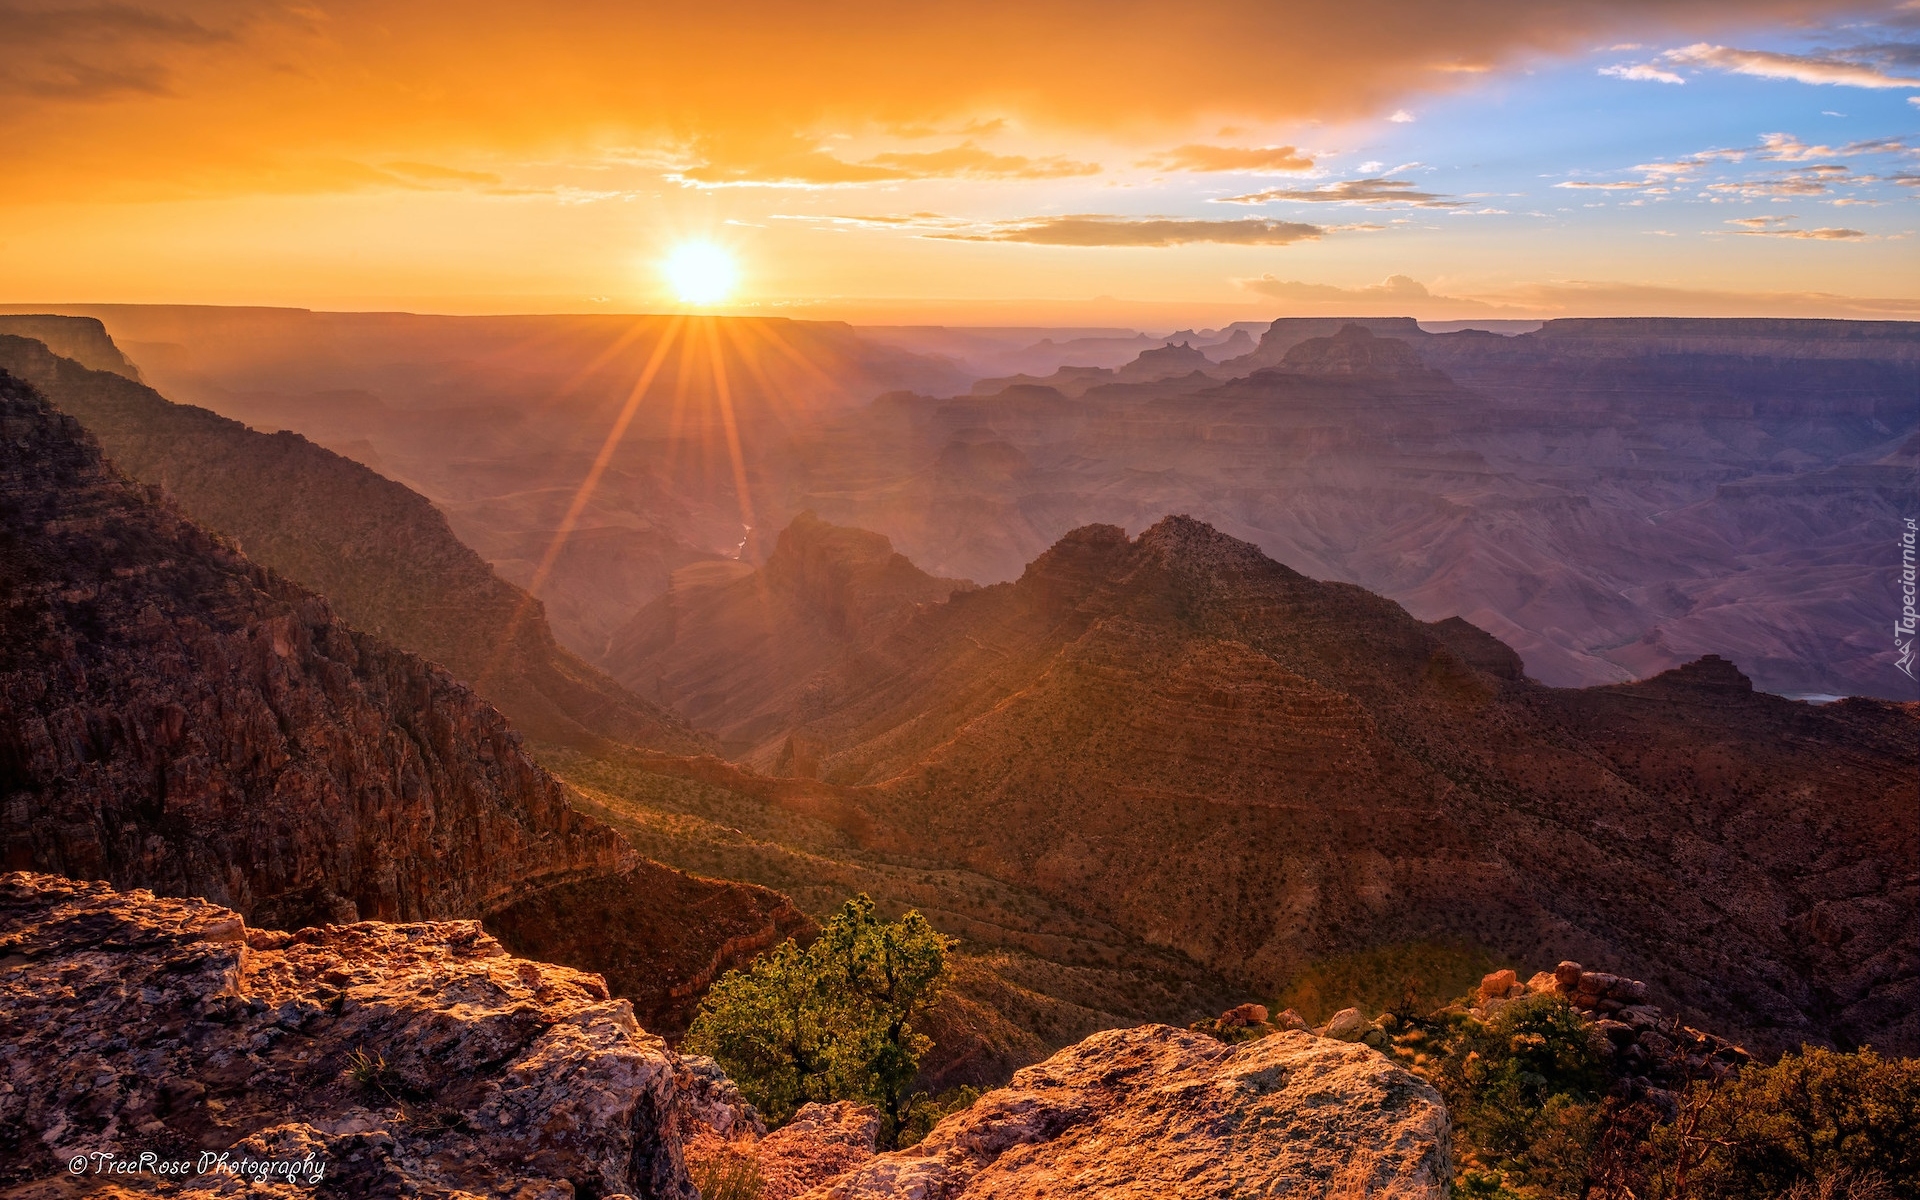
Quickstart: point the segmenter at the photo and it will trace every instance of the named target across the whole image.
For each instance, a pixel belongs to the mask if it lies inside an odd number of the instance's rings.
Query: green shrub
[[[1608,1049],[1589,1021],[1558,995],[1538,994],[1510,1003],[1486,1023],[1462,1016],[1445,1032],[1437,1061],[1428,1071],[1447,1103],[1464,1166],[1458,1190],[1470,1195],[1492,1197],[1502,1194],[1578,1198],[1585,1193],[1588,1166],[1605,1117],[1604,1096],[1609,1084]]]
[[[1920,1200],[1920,1059],[1883,1059],[1869,1049],[1853,1054],[1808,1047],[1770,1067],[1751,1067],[1731,1079],[1693,1084],[1685,1095],[1676,1121],[1654,1129],[1648,1153],[1650,1193],[1666,1200],[1730,1200],[1734,1198],[1799,1196],[1867,1200],[1871,1195]]]
[[[868,896],[849,900],[805,951],[789,940],[742,971],[731,971],[711,988],[686,1038],[688,1050],[713,1056],[772,1124],[784,1123],[805,1102],[847,1099],[871,1103],[881,1112],[881,1145],[894,1147],[925,1097],[911,1090],[922,1057],[932,1043],[916,1027],[938,996],[945,974],[948,942],[915,911],[892,923],[879,918]]]

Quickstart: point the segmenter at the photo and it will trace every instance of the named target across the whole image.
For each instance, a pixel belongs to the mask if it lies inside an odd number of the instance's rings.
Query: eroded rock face
[[[566,788],[535,763],[504,716],[443,669],[338,620],[327,601],[265,570],[120,475],[76,422],[0,371],[0,869],[31,869],[216,901],[260,926],[288,929],[361,920],[494,919],[515,951],[604,972],[657,1029],[683,1025],[704,982],[806,924],[785,898],[764,889],[689,877],[641,859],[616,832],[569,807]]]
[[[810,1200],[904,1200],[908,1197],[996,1197],[1220,1198],[1283,1194],[1295,1197],[1378,1195],[1441,1200],[1451,1177],[1449,1127],[1440,1095],[1372,1050],[1288,1031],[1232,1048],[1206,1036],[1161,1026],[1102,1032],[1016,1075],[1012,1083],[944,1121],[919,1145],[880,1157],[808,1194]]]
[[[423,495],[293,433],[264,433],[202,408],[171,402],[104,358],[119,353],[95,320],[91,342],[72,331],[0,319],[0,369],[28,382],[100,440],[115,466],[140,483],[159,487],[192,520],[238,543],[252,560],[321,595],[354,627],[445,667],[535,739],[592,748],[609,740],[680,752],[696,752],[706,747],[677,717],[626,691],[557,644],[540,603],[498,576],[478,554],[456,538],[445,517]],[[65,331],[54,352],[9,332],[47,340]]]
[[[599,976],[511,957],[473,921],[389,925],[371,922],[282,933],[249,930],[236,912],[204,901],[168,899],[44,875],[0,875],[0,1188],[64,1176],[76,1156],[130,1158],[147,1149],[175,1161],[214,1151],[248,1159],[313,1160],[321,1165],[325,1192],[350,1195],[467,1194],[533,1199],[612,1195],[695,1200],[672,1119],[676,1063],[663,1042],[639,1028],[628,1002],[611,999]],[[236,1190],[232,1178],[214,1175],[164,1181],[148,1176],[121,1181],[139,1190]]]

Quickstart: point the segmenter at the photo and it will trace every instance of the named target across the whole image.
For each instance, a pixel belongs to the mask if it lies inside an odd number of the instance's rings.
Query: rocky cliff
[[[774,892],[689,878],[640,859],[616,833],[569,808],[564,788],[532,760],[506,719],[442,669],[340,622],[324,600],[264,570],[117,473],[74,419],[55,411],[22,383],[0,373],[0,529],[0,596],[0,840],[5,864],[212,899],[265,926],[289,927],[360,919],[421,920],[502,915],[515,947],[609,970],[654,1019],[684,1020],[693,998],[674,989],[769,944],[805,920]],[[583,925],[601,934],[590,944],[574,936]]]
[[[1464,620],[1426,624],[1355,586],[1315,582],[1197,521],[1169,517],[1133,540],[1112,526],[1079,529],[1034,562],[1017,582],[956,594],[807,684],[815,715],[790,733],[811,746],[824,787],[838,787],[839,826],[869,849],[943,861],[1027,888],[1220,971],[1256,994],[1274,994],[1310,960],[1378,945],[1466,939],[1513,961],[1603,960],[1648,981],[1660,1003],[1765,1050],[1814,1041],[1920,1048],[1920,894],[1912,788],[1920,726],[1917,706],[1858,699],[1820,707],[1760,693],[1726,661],[1711,658],[1643,683],[1573,692],[1527,681],[1515,653]]]
[[[136,382],[141,378],[138,369],[111,339],[101,321],[96,318],[53,315],[0,314],[0,334],[39,341],[55,354],[77,362],[88,369],[114,373]]]
[[[623,1194],[641,1200],[693,1200],[674,1119],[676,1060],[594,974],[512,958],[473,921],[391,925],[369,921],[279,934],[250,928],[233,911],[200,901],[16,872],[0,880],[0,1190],[30,1183],[92,1191],[117,1185],[137,1194],[469,1195],[551,1200]]]
[[[31,384],[99,439],[116,466],[141,482],[158,487],[193,520],[236,541],[251,559],[324,596],[353,625],[440,664],[501,708],[521,730],[538,739],[583,744],[609,739],[680,751],[696,751],[703,746],[676,717],[626,691],[555,642],[540,603],[505,581],[453,534],[442,514],[422,496],[294,433],[263,434],[208,410],[176,404],[132,379],[65,359],[24,338],[0,336],[0,368]]]

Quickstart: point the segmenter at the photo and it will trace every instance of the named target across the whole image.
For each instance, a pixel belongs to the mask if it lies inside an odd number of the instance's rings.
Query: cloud
[[[1415,121],[1416,117],[1406,109],[1402,108],[1397,110],[1387,118],[1390,122],[1399,123],[1411,123]]]
[[[1184,244],[1207,243],[1252,246],[1281,246],[1319,239],[1329,230],[1310,224],[1253,218],[1234,220],[1206,220],[1162,217],[1132,218],[1108,215],[1082,214],[1001,222],[975,233],[948,232],[927,235],[944,239],[1084,247],[1165,247]]]
[[[879,153],[858,161],[846,162],[810,139],[791,138],[769,141],[757,139],[710,139],[686,155],[692,160],[669,171],[669,178],[696,187],[830,187],[936,178],[998,179],[1043,179],[1098,174],[1100,165],[1061,158],[995,154],[971,141],[941,150]]]
[[[1819,85],[1832,85],[1868,88],[1904,88],[1920,86],[1920,78],[1894,75],[1860,55],[1800,55],[1766,51],[1736,49],[1724,46],[1699,43],[1666,52],[1659,57],[1669,63],[1706,67],[1729,73]]]
[[[1244,289],[1275,301],[1288,313],[1342,315],[1402,315],[1427,320],[1482,317],[1517,318],[1575,316],[1793,316],[1859,318],[1908,318],[1920,316],[1920,297],[1866,298],[1819,292],[1747,292],[1689,288],[1629,281],[1542,281],[1465,294],[1443,294],[1406,275],[1394,275],[1379,284],[1354,288],[1286,280],[1269,275],[1238,281]]]
[[[1260,204],[1278,201],[1386,205],[1402,204],[1426,208],[1449,208],[1464,207],[1466,202],[1441,194],[1417,190],[1411,181],[1372,177],[1340,181],[1311,188],[1272,189],[1252,194],[1221,198],[1221,203]]]
[[[1314,160],[1291,146],[1279,146],[1246,148],[1188,144],[1158,154],[1144,161],[1141,165],[1165,171],[1271,173],[1304,171],[1313,168]]]
[[[1009,178],[1034,179],[1092,175],[1100,172],[1099,164],[1074,161],[1058,157],[1034,158],[1017,155],[995,155],[970,141],[944,150],[920,153],[879,153],[864,161],[865,166],[900,171],[900,178]]]
[[[500,177],[494,173],[462,170],[425,163],[409,162],[390,162],[383,164],[385,170],[406,180],[415,181],[424,186],[470,184],[493,185],[501,183]]]
[[[1447,306],[1449,311],[1471,310],[1486,311],[1495,307],[1483,302],[1432,294],[1426,285],[1404,274],[1393,275],[1378,284],[1353,288],[1283,279],[1267,274],[1257,278],[1238,281],[1246,290],[1299,307],[1342,309],[1355,315],[1382,313],[1408,313],[1417,315],[1437,304]]]
[[[1619,65],[1601,68],[1598,73],[1603,76],[1615,77],[1635,81],[1648,81],[1679,85],[1686,84],[1685,78],[1675,73],[1651,64],[1639,64],[1637,65]]]
[[[170,60],[187,52],[234,41],[232,33],[205,25],[195,14],[161,12],[123,4],[37,5],[0,2],[0,92],[5,95],[48,101],[99,102],[117,98],[168,94],[176,72]]]
[[[1736,232],[1744,236],[1760,236],[1807,240],[1862,240],[1869,236],[1863,231],[1844,228],[1793,229],[1789,227],[1790,222],[1797,220],[1797,216],[1760,216],[1730,219],[1724,223],[1740,227]]]
[[[1854,9],[1853,0],[1495,0],[1463,8],[1413,0],[1195,0],[1176,21],[1118,21],[1105,0],[977,0],[958,21],[949,7],[850,0],[824,8],[770,0],[668,6],[601,0],[535,6],[520,0],[329,0],[324,6],[273,0],[0,0],[0,137],[6,138],[10,203],[248,193],[260,177],[326,179],[316,161],[591,164],[622,154],[784,137],[808,143],[815,154],[710,155],[686,162],[688,180],[856,184],[912,177],[935,168],[827,152],[829,134],[945,130],[960,138],[1017,137],[1024,166],[954,168],[997,179],[1070,168],[1048,156],[1092,133],[1141,149],[1186,142],[1197,128],[1270,128],[1283,121],[1356,119],[1418,109],[1418,98],[1467,86],[1478,77],[1461,66],[1497,68],[1620,41],[1688,37],[1724,21],[1754,24],[1821,20]]]

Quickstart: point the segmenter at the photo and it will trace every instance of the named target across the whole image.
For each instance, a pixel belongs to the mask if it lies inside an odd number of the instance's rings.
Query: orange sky
[[[1430,146],[1451,154],[1474,97],[1608,45],[1674,44],[1833,27],[1858,14],[1900,21],[1912,10],[1797,0],[1650,0],[1604,3],[1217,0],[1175,7],[1121,2],[552,4],[191,0],[144,5],[14,0],[0,6],[0,130],[9,152],[0,241],[0,301],[171,301],[479,311],[656,307],[669,300],[654,264],[674,244],[695,237],[723,242],[742,260],[741,307],[950,320],[1182,311],[1226,317],[1390,301],[1435,316],[1611,303],[1804,311],[1893,304],[1913,294],[1911,245],[1820,247],[1711,237],[1658,246],[1640,233],[1455,220],[1469,202],[1296,204],[1291,212],[1226,207],[1231,193],[1401,168],[1396,160],[1364,164],[1359,146],[1389,144],[1414,179]],[[1454,130],[1411,123],[1434,104],[1456,105]],[[1899,231],[1849,227],[1827,241],[1901,240]],[[1516,136],[1552,137],[1510,112]]]

